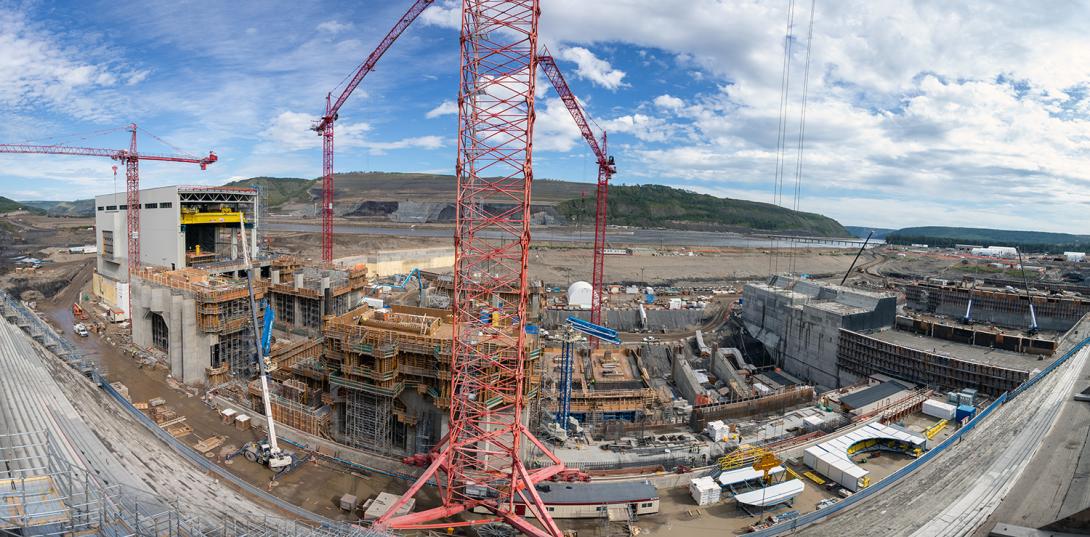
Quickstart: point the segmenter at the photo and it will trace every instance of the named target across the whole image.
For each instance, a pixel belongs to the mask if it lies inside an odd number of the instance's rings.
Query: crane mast
[[[453,299],[453,328],[449,431],[433,453],[432,462],[402,497],[375,522],[375,528],[415,530],[440,529],[501,521],[526,535],[562,537],[534,485],[566,470],[562,462],[531,433],[524,421],[528,374],[526,364],[527,265],[529,248],[535,84],[539,6],[537,0],[462,0],[457,181]],[[437,484],[441,506],[397,517],[396,512],[429,481]],[[522,461],[530,444],[549,459],[545,467],[530,469]],[[450,518],[467,511],[489,513],[484,519],[454,520]],[[532,515],[539,525],[528,522]]]
[[[373,71],[378,61],[396,40],[407,28],[435,0],[416,0],[377,46],[357,69],[336,100],[332,100],[332,93],[327,93],[325,113],[312,127],[323,139],[322,213],[322,259],[324,263],[333,263],[333,197],[334,124],[338,117],[340,109],[368,73]]]
[[[592,286],[591,323],[601,324],[601,314],[603,297],[604,261],[606,238],[608,184],[616,169],[613,158],[608,156],[606,132],[602,133],[601,141],[597,141],[583,110],[558,67],[553,56],[543,47],[538,60],[546,76],[569,111],[588,145],[595,156],[598,164],[598,174],[595,209],[595,233],[592,266]],[[598,340],[592,338],[591,345],[596,347]]]
[[[140,210],[139,193],[139,161],[174,162],[196,164],[204,171],[208,165],[215,162],[219,159],[213,151],[205,157],[198,157],[186,155],[141,154],[137,149],[137,125],[131,124],[126,128],[131,134],[129,149],[110,149],[54,145],[10,144],[0,144],[0,153],[17,154],[43,154],[106,157],[124,163],[126,171],[127,252],[130,275],[140,267],[139,214]]]

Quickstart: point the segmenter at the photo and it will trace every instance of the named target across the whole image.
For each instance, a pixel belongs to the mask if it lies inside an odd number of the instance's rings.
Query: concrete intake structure
[[[878,293],[784,276],[776,276],[768,283],[746,284],[743,293],[742,319],[748,331],[761,342],[777,364],[789,373],[817,386],[833,388],[853,383],[860,377],[850,372],[841,370],[836,359],[841,329],[860,331],[893,326],[896,315],[896,297],[891,293]]]

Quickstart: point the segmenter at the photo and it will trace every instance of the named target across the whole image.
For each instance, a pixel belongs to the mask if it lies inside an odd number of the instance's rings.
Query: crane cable
[[[808,77],[810,68],[816,0],[811,0],[810,16],[809,21],[803,79],[802,96],[800,111],[799,129],[795,173],[794,200],[792,208],[797,217],[800,207],[803,158],[808,96]],[[790,272],[796,272],[796,261],[798,254],[793,247],[790,263]]]
[[[788,99],[792,43],[791,35],[794,22],[794,14],[795,0],[788,0],[787,17],[787,23],[784,42],[780,97],[776,153],[776,161],[773,185],[773,204],[779,207],[782,199],[782,187],[786,132]],[[778,271],[777,239],[773,236],[771,240],[769,255],[769,279]]]

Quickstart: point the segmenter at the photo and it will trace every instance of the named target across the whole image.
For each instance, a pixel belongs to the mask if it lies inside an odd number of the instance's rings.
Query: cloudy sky
[[[1084,233],[1090,193],[1090,9],[1069,2],[1015,1],[918,2],[817,0],[814,17],[799,208],[831,216],[846,224],[891,227],[928,224],[965,225]],[[320,139],[307,128],[323,109],[325,93],[337,88],[410,4],[408,0],[345,2],[0,2],[0,142],[63,143],[101,147],[126,147],[123,125],[131,122],[188,153],[216,150],[221,160],[204,173],[186,165],[144,163],[142,184],[209,183],[259,175],[313,178],[321,173]],[[541,36],[596,122],[609,132],[620,183],[660,183],[731,197],[773,202],[788,1],[644,0],[542,0]],[[437,0],[395,45],[342,110],[337,139],[337,171],[363,170],[452,172],[454,155],[458,7],[450,0]],[[74,199],[112,190],[111,160],[3,154],[0,158],[0,194],[18,199]],[[595,165],[564,107],[543,82],[535,138],[535,176],[594,181]],[[787,111],[784,205],[792,206],[811,2],[799,0],[795,7]],[[141,151],[176,152],[151,136],[141,136]]]

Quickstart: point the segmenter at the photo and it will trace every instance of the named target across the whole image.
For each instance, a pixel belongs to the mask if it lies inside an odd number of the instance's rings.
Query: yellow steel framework
[[[229,208],[223,208],[217,211],[201,211],[193,209],[183,209],[181,215],[181,223],[187,225],[206,224],[241,223],[242,213]]]

